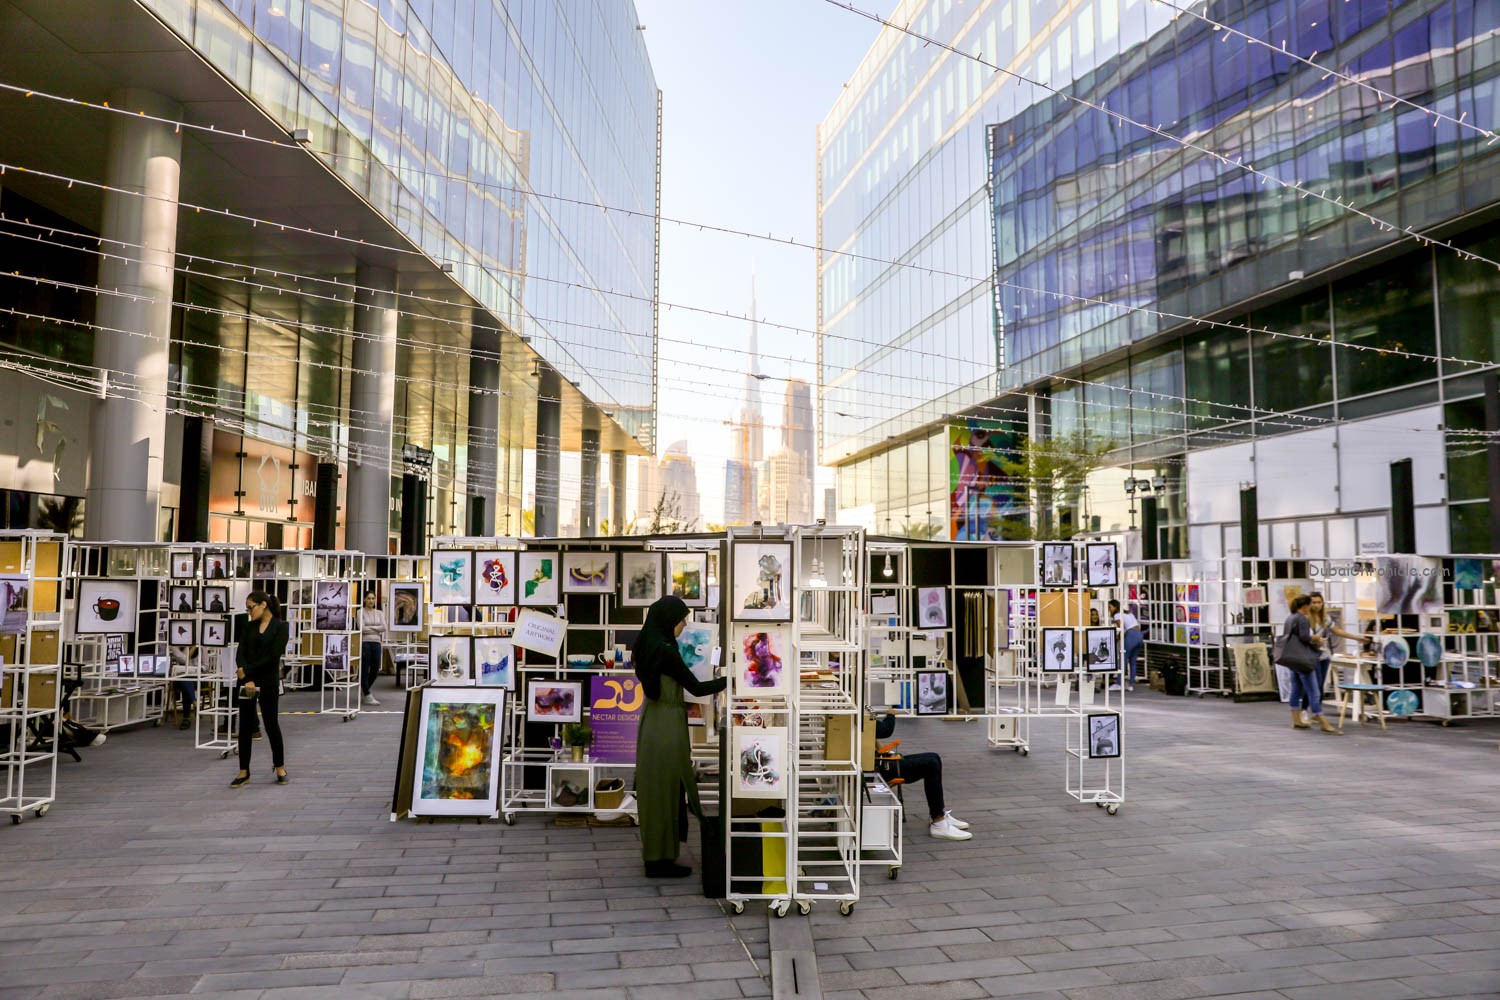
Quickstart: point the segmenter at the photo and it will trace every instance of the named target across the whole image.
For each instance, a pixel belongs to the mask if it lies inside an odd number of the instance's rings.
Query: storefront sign
[[[635,676],[624,674],[613,676],[597,676],[590,679],[590,709],[589,722],[592,733],[589,755],[591,762],[625,764],[635,763],[637,734],[641,712],[645,703],[644,688]]]

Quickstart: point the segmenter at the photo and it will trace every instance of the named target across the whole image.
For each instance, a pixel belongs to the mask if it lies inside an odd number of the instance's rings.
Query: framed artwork
[[[228,552],[212,551],[203,553],[203,578],[207,580],[226,580],[231,577]]]
[[[515,648],[509,639],[494,637],[475,637],[473,641],[473,667],[475,683],[481,686],[498,687],[515,690]]]
[[[615,589],[615,554],[600,552],[568,552],[563,555],[563,580],[562,589],[564,593],[613,593]]]
[[[268,581],[276,577],[276,555],[272,552],[257,552],[252,553],[251,564],[251,576],[258,581]]]
[[[622,583],[621,606],[636,607],[648,606],[661,597],[663,588],[661,554],[654,552],[629,552],[621,554],[621,573]]]
[[[434,683],[446,685],[467,685],[473,683],[471,642],[469,636],[432,636],[429,642],[429,676]]]
[[[171,657],[157,654],[154,658],[154,662],[151,676],[165,678],[171,676]]]
[[[1092,672],[1102,672],[1121,669],[1119,649],[1119,633],[1115,628],[1109,627],[1084,628],[1083,664],[1086,670]]]
[[[1381,614],[1418,614],[1439,612],[1443,608],[1441,597],[1442,564],[1440,560],[1413,556],[1390,556],[1376,558],[1377,597],[1376,611]]]
[[[699,701],[689,701],[685,703],[687,723],[690,727],[706,727],[707,723],[706,710],[707,706],[705,702]]]
[[[1075,670],[1076,662],[1076,630],[1071,628],[1043,628],[1041,632],[1041,644],[1040,657],[1043,670],[1047,672],[1071,672]]]
[[[90,578],[79,580],[76,597],[75,634],[135,633],[137,622],[138,587],[135,581]]]
[[[334,633],[325,636],[323,644],[323,668],[329,672],[343,672],[348,670],[350,665],[350,635],[346,633]]]
[[[1073,587],[1075,583],[1075,559],[1074,546],[1070,543],[1043,543],[1041,551],[1041,579],[1043,587]]]
[[[1456,589],[1469,590],[1481,590],[1483,578],[1483,565],[1480,559],[1464,558],[1454,560],[1453,573],[1453,584]]]
[[[1246,607],[1263,607],[1268,603],[1265,586],[1248,586],[1243,588],[1242,595],[1242,604]]]
[[[789,543],[744,542],[733,545],[730,618],[737,620],[790,621],[792,613],[790,572],[792,547]]]
[[[0,576],[0,634],[19,634],[24,631],[28,617],[28,606],[30,602],[30,582],[29,577],[21,575]]]
[[[201,643],[206,647],[227,647],[228,626],[227,622],[223,620],[204,620],[201,624]]]
[[[190,579],[196,576],[196,554],[192,551],[172,551],[169,555],[169,571],[171,579]]]
[[[1274,694],[1278,692],[1277,679],[1270,662],[1269,647],[1264,643],[1237,643],[1229,645],[1235,672],[1236,691],[1242,694],[1257,693]]]
[[[231,605],[230,588],[226,586],[204,586],[201,590],[200,611],[208,613],[221,614],[229,614]]]
[[[517,574],[520,605],[539,607],[554,606],[559,603],[559,556],[557,552],[525,551],[519,553]]]
[[[706,607],[709,603],[708,587],[706,583],[708,559],[705,552],[682,552],[666,554],[666,577],[670,587],[669,593],[683,600],[689,607]]]
[[[132,677],[136,676],[137,668],[135,656],[130,654],[122,654],[117,659],[114,671],[106,670],[106,674],[112,672],[123,677]]]
[[[500,770],[499,756],[506,692],[502,687],[457,691],[451,688],[429,687],[422,689],[417,745],[419,751],[417,780],[413,782],[411,814],[420,815],[491,816],[497,811]]]
[[[168,589],[169,596],[168,605],[169,612],[173,614],[192,614],[198,610],[196,589],[194,586],[172,585]]]
[[[389,626],[392,631],[415,632],[422,630],[424,609],[421,582],[393,582],[390,586],[389,610],[390,608]]]
[[[436,606],[469,605],[474,603],[473,567],[474,555],[471,551],[455,550],[438,550],[431,553],[429,583],[431,590],[431,602]]]
[[[197,621],[192,619],[169,619],[168,624],[168,641],[171,646],[180,647],[186,647],[196,644],[197,638]]]
[[[474,554],[475,580],[474,604],[484,606],[510,606],[516,604],[516,557],[513,551],[481,551]]]
[[[917,622],[921,628],[943,628],[947,626],[946,587],[917,587]]]
[[[791,629],[787,626],[736,625],[734,629],[732,694],[737,697],[750,697],[788,695],[798,675],[798,666],[791,648]]]
[[[1118,586],[1118,554],[1117,545],[1112,542],[1092,542],[1085,545],[1085,559],[1088,586],[1098,588]]]
[[[527,683],[527,722],[573,723],[582,721],[582,682],[572,682],[533,680]]]
[[[943,715],[949,712],[949,676],[946,670],[922,670],[916,672],[916,715]]]
[[[1096,713],[1086,715],[1088,742],[1088,755],[1090,759],[1109,758],[1117,758],[1121,756],[1121,716],[1116,713]]]
[[[314,631],[325,632],[343,632],[349,629],[350,584],[346,581],[317,581],[315,585]]]
[[[738,726],[734,728],[733,751],[733,767],[734,795],[747,798],[783,799],[787,797],[787,766],[788,762],[787,731],[786,727],[754,727]]]

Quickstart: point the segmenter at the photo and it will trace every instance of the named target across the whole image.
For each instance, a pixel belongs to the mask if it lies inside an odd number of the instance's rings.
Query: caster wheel
[[[740,900],[735,900],[730,902],[730,908],[735,915],[743,914],[745,907],[745,903]]]
[[[1018,746],[1016,746],[1012,747],[1013,752],[1019,753],[1017,752],[1019,752],[1021,748]]]
[[[1105,807],[1105,803],[1101,801],[1096,801],[1095,803],[1096,807],[1103,808]]]
[[[225,750],[219,754],[221,760],[224,760],[228,758],[231,751]]]
[[[50,804],[44,805],[38,807],[35,814],[38,819],[46,816],[50,808]]]
[[[790,909],[790,901],[782,900],[770,903],[768,907],[769,912],[778,918],[784,918],[788,913]]]
[[[20,814],[13,814],[11,817],[12,825],[19,825],[22,820]]]
[[[839,909],[842,916],[849,916],[852,912],[854,905],[853,901],[845,901],[840,903]]]
[[[1107,813],[1112,816],[1117,814],[1119,808],[1118,804],[1113,804],[1113,803],[1107,806]]]
[[[798,910],[801,915],[806,916],[810,914],[812,907],[811,901],[803,900],[797,903]]]
[[[888,879],[895,880],[899,877],[899,867],[893,866],[888,868]]]
[[[506,813],[502,815],[502,822],[507,826],[513,826],[515,821],[515,817],[514,813]]]
[[[1029,747],[1023,747],[1019,750],[1022,756],[1029,756]]]

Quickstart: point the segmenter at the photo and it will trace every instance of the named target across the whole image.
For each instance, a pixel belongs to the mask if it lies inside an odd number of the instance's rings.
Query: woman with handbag
[[[1342,735],[1342,731],[1329,723],[1322,715],[1322,701],[1317,671],[1319,657],[1309,619],[1305,613],[1311,603],[1309,596],[1303,595],[1294,599],[1289,606],[1291,612],[1275,645],[1275,662],[1290,669],[1292,677],[1291,705],[1293,729],[1310,729],[1309,723],[1302,721],[1302,710],[1306,708],[1323,733]]]

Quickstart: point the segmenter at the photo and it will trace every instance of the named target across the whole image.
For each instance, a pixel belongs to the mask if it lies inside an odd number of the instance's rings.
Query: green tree
[[[1077,531],[1078,516],[1071,528],[1055,516],[1059,508],[1070,507],[1076,512],[1080,510],[1082,493],[1090,474],[1100,467],[1104,456],[1117,446],[1113,442],[1081,431],[1061,437],[1038,440],[1023,437],[1014,458],[1001,459],[1001,471],[1017,484],[1030,514],[1025,522],[1015,522],[1005,535],[1016,540],[1051,540],[1069,537]]]

